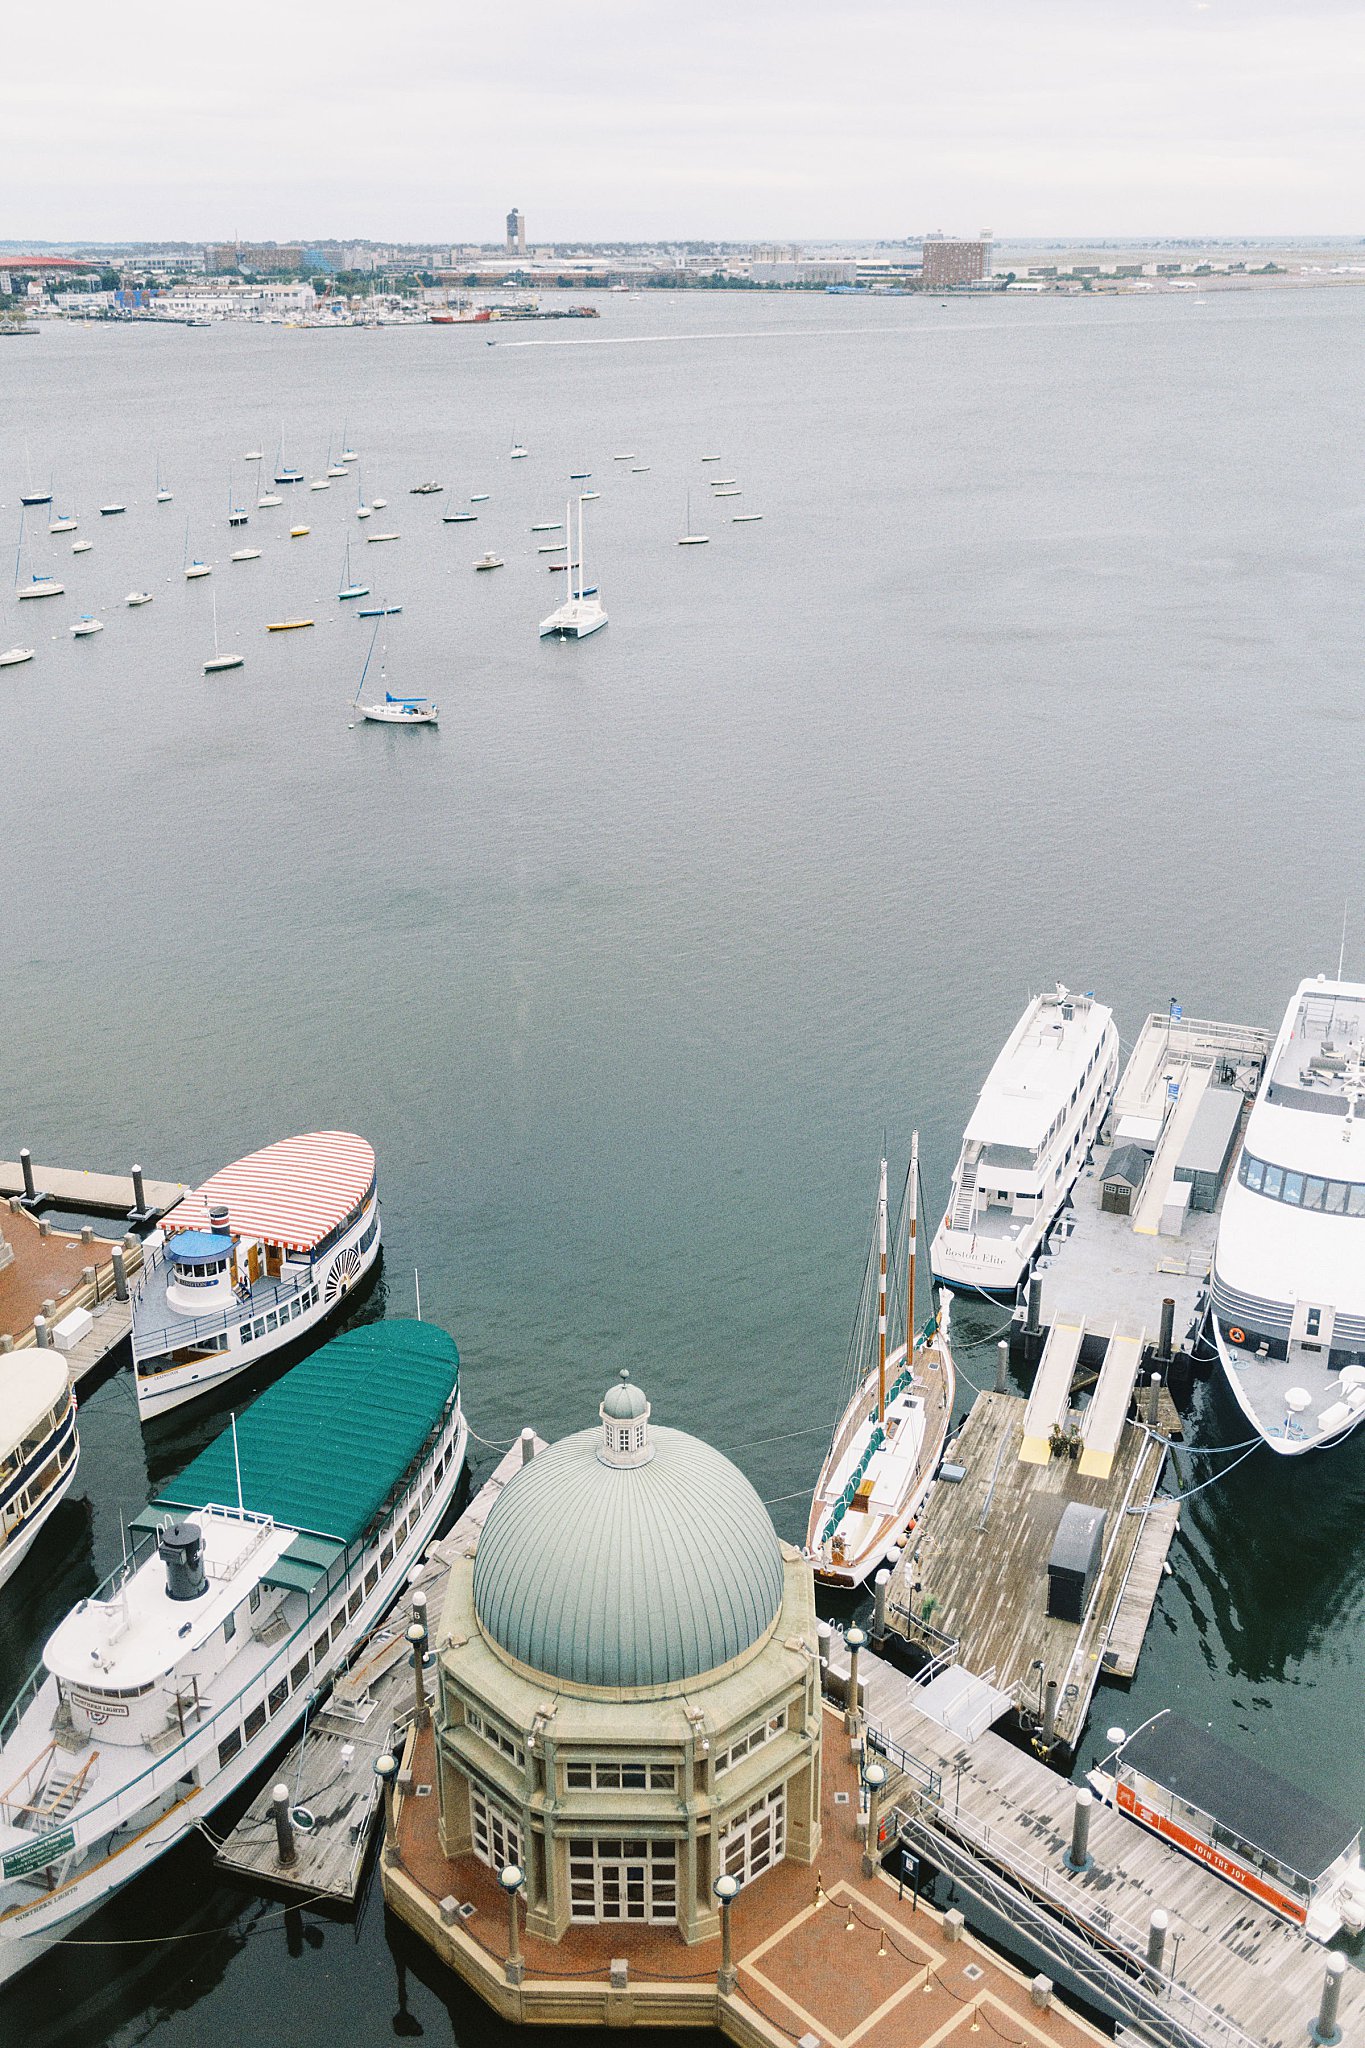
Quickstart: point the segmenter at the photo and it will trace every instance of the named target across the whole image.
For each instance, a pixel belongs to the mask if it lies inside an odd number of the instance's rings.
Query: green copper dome
[[[724,1455],[684,1432],[648,1426],[645,1452],[616,1453],[620,1418],[610,1417],[602,1427],[563,1438],[520,1469],[494,1504],[477,1544],[473,1586],[476,1613],[487,1635],[519,1663],[568,1683],[614,1691],[667,1689],[725,1665],[755,1644],[771,1628],[783,1597],[783,1558],[773,1524],[752,1485]],[[604,1417],[621,1390],[613,1388],[603,1406]]]
[[[616,1384],[608,1389],[603,1401],[601,1411],[604,1417],[620,1420],[627,1420],[645,1417],[648,1411],[648,1404],[642,1389],[630,1381],[628,1371],[623,1368]]]

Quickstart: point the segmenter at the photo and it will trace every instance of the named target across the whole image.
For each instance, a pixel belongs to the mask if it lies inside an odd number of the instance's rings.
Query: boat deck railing
[[[315,1275],[313,1266],[284,1280],[254,1283],[249,1297],[234,1295],[232,1300],[210,1314],[196,1317],[177,1316],[174,1322],[154,1328],[136,1327],[136,1310],[152,1290],[146,1285],[159,1269],[163,1253],[157,1252],[146,1275],[133,1290],[135,1333],[139,1355],[152,1355],[159,1349],[178,1349],[193,1345],[200,1338],[221,1334],[234,1324],[268,1312],[282,1301],[291,1299],[313,1282]]]

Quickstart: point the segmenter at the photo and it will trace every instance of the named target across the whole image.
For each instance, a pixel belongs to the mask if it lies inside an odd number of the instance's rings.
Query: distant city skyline
[[[142,0],[115,14],[91,0],[67,0],[59,59],[39,15],[20,15],[8,28],[3,234],[58,240],[283,238],[285,222],[305,220],[327,237],[484,242],[504,240],[510,197],[525,209],[527,245],[577,241],[898,239],[912,220],[971,235],[982,220],[1024,238],[1302,236],[1348,234],[1365,224],[1365,169],[1356,111],[1365,95],[1365,7],[1357,0],[1155,0],[1138,12],[1116,0],[1043,0],[1023,9],[992,0],[929,0],[913,11],[882,0],[851,0],[835,11],[807,0],[750,0],[740,9],[700,0],[681,17],[633,0],[583,0],[576,10],[529,0],[509,14],[450,13],[432,0],[412,0],[381,34],[360,0],[336,0],[325,18],[242,0],[230,40],[190,24],[169,35],[164,7]]]

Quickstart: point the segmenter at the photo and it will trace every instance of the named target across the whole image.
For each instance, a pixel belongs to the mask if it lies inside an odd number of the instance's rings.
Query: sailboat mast
[[[583,547],[584,537],[584,520],[583,499],[580,493],[578,504],[578,595],[581,600],[585,586]]]
[[[912,1133],[908,1198],[908,1240],[906,1326],[907,1333],[906,1366],[908,1371],[913,1371],[915,1334],[916,1250],[917,1231],[918,1169],[918,1131]]]
[[[887,1277],[888,1259],[888,1225],[887,1162],[884,1156],[880,1163],[878,1208],[879,1258],[878,1332],[878,1421],[884,1425],[886,1406]]]

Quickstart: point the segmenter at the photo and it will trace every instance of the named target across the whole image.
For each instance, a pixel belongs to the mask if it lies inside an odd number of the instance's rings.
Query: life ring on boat
[[[1246,1344],[1246,1333],[1238,1326],[1228,1326],[1226,1333],[1227,1339],[1234,1346],[1241,1347]]]

